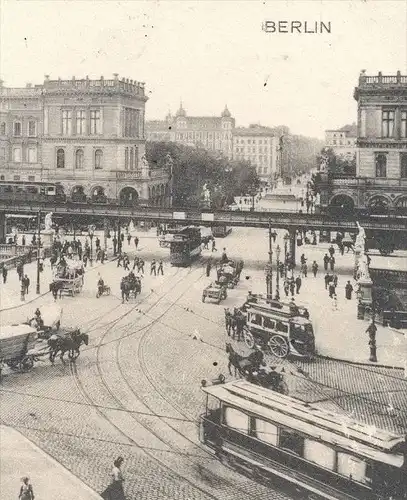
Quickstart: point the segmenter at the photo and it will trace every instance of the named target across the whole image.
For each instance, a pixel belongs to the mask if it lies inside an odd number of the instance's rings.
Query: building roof
[[[271,130],[267,128],[247,127],[238,127],[233,130],[233,135],[240,136],[262,136],[273,137],[276,135]]]
[[[333,133],[342,132],[346,132],[346,135],[349,137],[357,137],[357,125],[354,123],[350,125],[346,125],[340,128],[336,129],[330,129],[325,131],[328,132],[335,132]]]

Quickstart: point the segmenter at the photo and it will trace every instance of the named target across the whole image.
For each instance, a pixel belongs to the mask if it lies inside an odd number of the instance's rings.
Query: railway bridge
[[[5,239],[5,214],[17,214],[37,216],[39,212],[47,213],[51,212],[56,216],[68,216],[73,220],[90,221],[101,220],[105,221],[105,228],[112,225],[120,230],[120,222],[126,220],[165,223],[176,223],[186,225],[220,226],[219,225],[285,229],[290,233],[290,252],[295,260],[295,236],[298,229],[326,231],[337,231],[353,233],[358,232],[356,220],[363,226],[368,234],[380,234],[382,238],[396,237],[399,241],[407,240],[407,217],[394,215],[357,216],[346,214],[332,216],[325,214],[309,214],[289,212],[254,211],[250,212],[236,211],[212,211],[208,209],[202,210],[187,208],[139,207],[126,207],[114,205],[76,204],[72,203],[38,202],[27,200],[0,200],[0,241]]]

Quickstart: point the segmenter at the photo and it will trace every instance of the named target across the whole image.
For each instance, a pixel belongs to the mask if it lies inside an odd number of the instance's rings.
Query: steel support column
[[[6,243],[6,219],[5,212],[0,212],[0,243]]]
[[[290,228],[289,231],[289,238],[290,236],[289,243],[289,249],[291,264],[293,268],[296,266],[296,228]]]

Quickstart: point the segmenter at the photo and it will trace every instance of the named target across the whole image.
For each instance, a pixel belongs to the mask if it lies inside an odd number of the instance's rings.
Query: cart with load
[[[60,297],[64,294],[74,296],[80,293],[83,287],[84,275],[84,271],[83,262],[62,257],[56,266],[55,269],[54,279],[50,286],[51,290],[56,288],[59,293]]]
[[[26,370],[32,368],[34,361],[33,357],[27,354],[29,350],[34,345],[38,337],[36,328],[26,324],[19,324],[15,325],[0,326],[0,367],[6,365],[13,369]]]
[[[205,288],[204,288],[202,296],[202,302],[205,302],[206,298],[212,299],[219,304],[223,300],[227,298],[227,285],[217,282],[214,283],[212,283]]]
[[[238,268],[235,262],[229,261],[226,263],[221,265],[217,270],[218,282],[225,283],[228,288],[234,288],[238,284],[239,280],[239,275]]]
[[[62,316],[63,311],[61,307],[54,303],[50,303],[38,307],[31,318],[27,318],[26,324],[37,329],[38,335],[40,337],[48,338],[54,332],[59,330],[61,324]]]

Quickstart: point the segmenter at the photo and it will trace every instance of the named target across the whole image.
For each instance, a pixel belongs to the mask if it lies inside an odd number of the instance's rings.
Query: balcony
[[[116,180],[145,180],[152,179],[167,178],[168,176],[167,172],[163,169],[151,169],[149,172],[141,170],[116,170]]]
[[[362,87],[379,86],[400,86],[407,85],[407,76],[402,76],[399,70],[396,75],[390,75],[386,76],[379,72],[377,76],[368,76],[362,73],[359,78],[359,87],[364,88]]]
[[[358,177],[354,178],[348,177],[341,178],[332,178],[332,186],[346,186],[353,187],[353,186],[369,188],[370,187],[403,187],[407,188],[407,178],[370,178]]]

